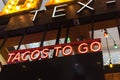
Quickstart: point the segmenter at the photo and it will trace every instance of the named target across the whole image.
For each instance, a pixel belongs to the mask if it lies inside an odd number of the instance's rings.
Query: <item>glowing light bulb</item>
[[[26,6],[29,8],[31,8],[31,4],[29,3],[28,2]]]
[[[20,6],[16,6],[16,10],[20,11],[18,10],[20,10]]]
[[[117,49],[118,47],[116,43],[114,43],[114,48]]]
[[[71,42],[70,37],[68,37],[67,40],[68,43]]]
[[[15,2],[13,1],[11,1],[11,5],[15,5]]]
[[[113,64],[111,62],[109,65],[110,68],[113,68]]]
[[[104,37],[108,38],[106,37],[108,37],[108,33],[106,32],[104,32]]]
[[[9,4],[8,7],[8,9],[12,9],[12,5]]]
[[[9,9],[6,9],[5,12],[7,15],[9,13]]]

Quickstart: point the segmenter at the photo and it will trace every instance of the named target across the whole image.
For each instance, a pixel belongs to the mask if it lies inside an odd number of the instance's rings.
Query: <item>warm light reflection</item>
[[[36,9],[38,7],[38,3],[39,3],[44,0],[25,0],[25,3],[24,0],[8,0],[8,1],[0,13],[0,16],[13,13],[27,10],[32,9]],[[50,1],[46,4],[47,6],[50,5],[61,3],[72,1],[74,0],[48,0]],[[21,4],[18,4],[19,3]]]
[[[31,7],[31,3],[27,3],[26,7],[30,8]]]
[[[23,1],[19,0],[8,0],[8,1],[0,13],[0,16],[4,15],[18,12],[27,10],[32,9],[36,9],[38,4],[41,0],[24,0],[26,1],[22,0]]]
[[[12,9],[12,5],[8,5],[8,9]]]
[[[45,5],[51,5],[61,3],[72,1],[74,0],[51,0]]]
[[[16,6],[16,10],[20,11],[18,10],[20,10],[20,6]]]
[[[7,8],[5,11],[6,15],[9,11]]]
[[[109,65],[110,68],[113,68],[113,64],[111,62]]]
[[[11,1],[10,3],[11,5],[15,5],[16,2],[15,1]]]

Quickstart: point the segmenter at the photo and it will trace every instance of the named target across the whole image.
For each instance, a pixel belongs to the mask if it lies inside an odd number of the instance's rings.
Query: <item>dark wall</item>
[[[2,80],[104,80],[103,66],[102,57],[102,52],[98,52],[96,53],[92,53],[70,56],[57,58],[45,60],[40,61],[36,61],[24,63],[20,63],[14,64],[3,66],[3,67],[0,78]]]

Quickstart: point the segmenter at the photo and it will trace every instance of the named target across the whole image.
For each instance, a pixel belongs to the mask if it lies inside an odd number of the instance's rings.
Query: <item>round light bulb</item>
[[[9,4],[8,7],[8,9],[12,9],[12,5]]]
[[[28,2],[26,6],[29,8],[31,7],[31,4],[29,3]]]
[[[111,62],[109,65],[110,68],[113,68],[113,64]]]
[[[16,6],[16,10],[20,11],[18,10],[20,10],[20,6]]]
[[[11,1],[11,5],[15,5],[15,2],[13,1]]]
[[[9,13],[9,9],[6,9],[5,12],[7,15]]]
[[[117,44],[114,44],[114,48],[117,49],[118,48]]]
[[[108,37],[108,33],[106,32],[104,32],[104,37],[108,38],[106,37]]]

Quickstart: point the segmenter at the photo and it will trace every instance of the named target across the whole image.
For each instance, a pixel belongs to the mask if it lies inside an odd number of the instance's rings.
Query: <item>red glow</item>
[[[43,59],[50,58],[50,50],[55,50],[54,53],[55,56],[58,57],[59,57],[60,52],[62,55],[62,56],[66,56],[73,55],[74,48],[73,47],[73,46],[77,46],[78,47],[77,49],[79,53],[79,54],[83,54],[91,52],[97,52],[101,50],[101,44],[99,39],[95,39],[97,40],[83,41],[77,42],[65,44],[61,44],[52,46],[48,46],[34,49],[23,50],[15,52],[8,54],[9,57],[7,61],[9,63],[23,62],[28,61],[39,60]]]
[[[95,42],[91,43],[90,47],[91,51],[96,52],[101,50],[101,44],[98,42]],[[94,49],[94,46],[98,46],[98,48],[96,49]]]
[[[108,33],[106,32],[104,32],[104,37],[108,37]]]
[[[73,51],[72,47],[70,46],[65,46],[62,51],[62,54],[65,56],[71,55]],[[66,52],[67,49],[71,50],[67,53]]]
[[[15,53],[12,53],[8,54],[9,58],[8,58],[7,62],[11,62],[12,57],[16,54]]]
[[[32,60],[36,60],[39,59],[40,55],[41,55],[39,50],[36,50],[32,52],[30,57],[31,57]]]
[[[13,59],[12,62],[16,61],[20,62],[21,60],[21,58],[20,53],[17,53]]]
[[[48,54],[49,53],[49,49],[44,49],[42,50],[42,54],[41,54],[42,56],[41,57],[42,59],[48,58],[49,56]],[[43,54],[43,55],[42,54]]]
[[[83,43],[79,45],[78,48],[78,52],[81,53],[87,53],[88,51],[88,44],[87,43]]]
[[[56,47],[54,48],[56,51],[55,56],[58,56],[59,54],[59,50],[62,48],[60,47]]]
[[[25,57],[28,55],[30,55],[30,51],[26,51],[21,57],[22,61],[26,61],[29,60]]]

